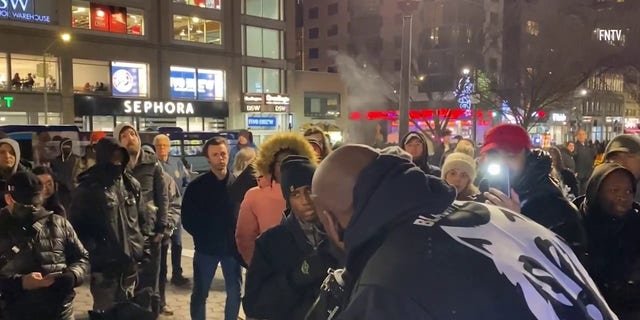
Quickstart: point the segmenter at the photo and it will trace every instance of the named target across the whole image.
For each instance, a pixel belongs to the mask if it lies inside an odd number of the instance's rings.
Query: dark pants
[[[159,294],[159,277],[160,273],[161,251],[161,242],[156,243],[151,243],[151,256],[149,260],[140,266],[139,277],[139,281],[137,287],[138,291],[146,288],[150,288],[154,294]]]
[[[171,253],[172,273],[172,277],[181,276],[183,272],[181,265],[182,247],[181,235],[182,233],[182,226],[180,222],[177,227],[174,231],[171,237]]]
[[[167,260],[169,244],[163,244],[161,248],[160,272],[159,275],[159,284],[158,284],[160,300],[160,308],[162,309],[166,304],[166,297],[165,290],[166,286],[168,269],[167,264]]]
[[[242,280],[241,267],[236,258],[230,255],[224,256],[214,256],[201,253],[196,251],[194,256],[193,263],[194,274],[193,283],[193,288],[190,305],[191,316],[192,320],[206,320],[206,302],[212,282],[216,272],[219,263],[221,264],[225,283],[226,295],[225,312],[224,320],[237,320],[241,302],[241,284]]]
[[[133,297],[137,276],[136,272],[129,272],[116,275],[112,275],[103,273],[91,273],[90,290],[93,300],[93,311],[107,311],[117,303],[126,301]]]

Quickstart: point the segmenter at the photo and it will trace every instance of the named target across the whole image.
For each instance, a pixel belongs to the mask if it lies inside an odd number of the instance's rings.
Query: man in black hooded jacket
[[[391,155],[381,155],[371,148],[360,145],[349,145],[336,150],[320,164],[313,178],[314,203],[323,216],[323,223],[329,237],[335,241],[342,239],[346,254],[346,269],[350,276],[350,298],[338,319],[460,319],[616,319],[577,258],[563,240],[553,233],[519,214],[494,206],[472,202],[454,202],[455,190],[440,179],[425,174],[407,160]]]
[[[69,212],[70,218],[80,238],[90,252],[91,276],[90,290],[94,300],[93,311],[106,311],[118,302],[124,301],[132,296],[137,276],[136,267],[143,257],[144,239],[141,231],[144,221],[140,199],[140,185],[129,173],[125,172],[125,165],[129,159],[128,151],[112,138],[103,138],[96,145],[96,164],[79,176],[79,184],[75,192]]]
[[[423,172],[439,177],[441,176],[440,168],[429,164],[429,150],[428,145],[426,139],[424,135],[416,131],[412,131],[405,135],[400,142],[400,147],[407,152],[412,155],[414,164],[424,171]]]

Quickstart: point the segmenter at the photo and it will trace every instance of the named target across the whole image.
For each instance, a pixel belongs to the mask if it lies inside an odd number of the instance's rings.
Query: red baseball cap
[[[524,150],[528,150],[532,148],[531,138],[525,129],[517,125],[509,124],[502,124],[488,130],[485,135],[484,144],[481,150],[481,155],[489,151],[497,149],[512,153],[518,153]]]

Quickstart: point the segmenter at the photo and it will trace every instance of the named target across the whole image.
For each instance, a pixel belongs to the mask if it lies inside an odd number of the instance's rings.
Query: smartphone
[[[509,170],[503,163],[497,162],[491,162],[487,165],[485,178],[489,188],[494,188],[503,192],[506,196],[510,198],[510,193],[511,189],[510,182]]]

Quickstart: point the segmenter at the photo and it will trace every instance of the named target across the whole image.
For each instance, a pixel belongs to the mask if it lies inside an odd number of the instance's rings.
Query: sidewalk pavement
[[[190,320],[189,302],[190,303],[191,288],[179,288],[168,283],[166,287],[166,299],[168,304],[174,311],[174,316],[162,316],[158,319],[165,320]],[[218,268],[209,295],[207,303],[207,320],[224,320],[224,310],[226,295],[224,288],[224,282],[221,268]],[[88,315],[87,311],[91,309],[92,303],[92,298],[89,289],[88,282],[75,290],[77,294],[74,303],[76,320],[84,320],[88,319]],[[184,276],[193,281],[193,263],[192,265],[193,250],[183,250],[182,266]],[[241,307],[240,314],[240,319],[246,319]],[[169,267],[169,277],[171,273],[170,265]]]

